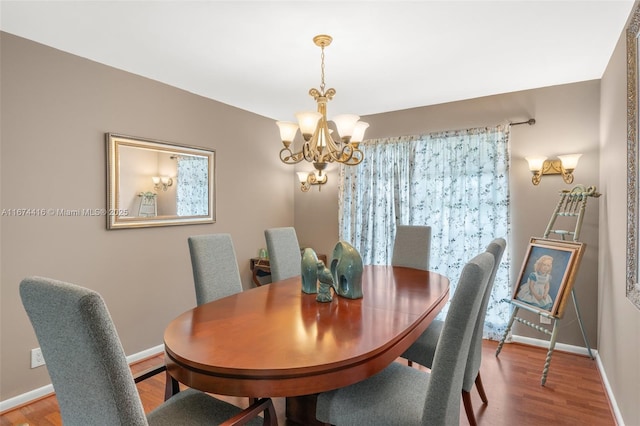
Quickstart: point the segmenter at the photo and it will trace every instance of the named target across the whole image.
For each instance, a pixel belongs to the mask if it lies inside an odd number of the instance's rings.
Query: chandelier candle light
[[[309,93],[317,103],[317,112],[313,111],[300,112],[295,114],[299,124],[280,121],[276,122],[280,130],[281,137],[284,147],[280,152],[280,160],[287,164],[296,164],[303,160],[313,163],[315,171],[306,174],[306,179],[299,174],[302,192],[308,191],[311,185],[321,185],[327,182],[327,177],[323,172],[326,168],[328,163],[338,162],[347,165],[358,165],[363,159],[363,154],[358,145],[363,139],[365,131],[370,124],[359,121],[359,116],[351,114],[336,115],[333,120],[339,139],[335,140],[331,134],[334,129],[329,129],[326,114],[326,103],[336,95],[335,89],[330,88],[325,91],[324,48],[332,43],[332,37],[325,35],[317,35],[313,40],[315,44],[321,48],[321,80],[320,89],[312,88]],[[301,150],[294,153],[291,146],[299,128],[304,140]]]

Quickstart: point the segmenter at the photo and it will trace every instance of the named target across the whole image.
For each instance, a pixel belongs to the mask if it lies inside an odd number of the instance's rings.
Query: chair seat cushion
[[[406,359],[428,368],[432,368],[433,359],[438,342],[444,323],[444,321],[434,320],[425,331],[401,356]]]
[[[420,425],[422,420],[429,380],[429,373],[394,362],[389,366],[375,375],[365,380],[346,387],[319,394],[317,401],[316,417],[319,421],[336,425],[349,425],[360,426],[369,424],[406,426],[411,425]]]
[[[204,393],[191,389],[187,389],[175,395],[147,415],[147,419],[150,426],[203,425],[208,425],[219,424],[227,420],[242,411],[242,409],[229,403],[211,397]],[[247,423],[249,425],[262,425],[264,420],[260,417],[256,417]]]

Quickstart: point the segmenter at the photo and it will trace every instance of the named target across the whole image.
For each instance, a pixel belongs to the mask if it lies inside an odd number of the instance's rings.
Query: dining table
[[[439,273],[397,266],[367,266],[363,268],[362,280],[363,298],[351,299],[334,294],[331,302],[316,302],[316,294],[302,293],[301,276],[295,277],[251,289],[198,306],[183,313],[169,323],[164,333],[165,361],[170,378],[191,388],[215,394],[255,398],[264,397],[287,397],[287,419],[302,424],[312,424],[315,420],[315,394],[356,383],[377,373],[396,360],[426,329],[447,302],[449,293],[449,279]]]

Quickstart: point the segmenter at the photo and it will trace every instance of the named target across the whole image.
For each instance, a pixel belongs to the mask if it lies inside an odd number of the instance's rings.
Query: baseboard
[[[53,386],[51,384],[41,387],[6,400],[0,401],[0,414],[13,409],[32,402],[50,395],[54,393]]]
[[[524,336],[512,335],[512,342],[525,344],[538,347],[547,348],[549,347],[549,341],[542,339],[533,338]],[[556,343],[555,350],[587,356],[589,356],[589,350],[585,347],[577,346],[560,343]],[[596,358],[597,350],[591,349],[592,355]]]
[[[127,356],[127,363],[132,364],[139,361],[159,354],[164,352],[164,344],[162,344],[157,346],[153,347],[129,356]]]
[[[625,424],[620,411],[617,404],[614,394],[607,377],[606,372],[603,365],[599,354],[597,354],[596,357],[597,366],[603,381],[603,385],[607,394],[611,408],[614,414],[615,419],[618,426],[625,426]]]
[[[6,400],[0,401],[0,414],[20,406],[25,405],[34,401],[48,396],[54,393],[53,385],[49,384],[48,385],[41,387]],[[164,351],[164,345],[159,345],[131,355],[127,357],[127,362],[131,364],[136,362],[159,354]]]
[[[602,379],[603,384],[613,413],[618,426],[625,426],[624,421],[618,407],[615,397],[611,388],[603,365],[597,349],[590,349],[596,361],[597,367]],[[512,342],[520,343],[543,348],[548,349],[549,345],[549,341],[546,340],[533,338],[522,336],[512,335]],[[589,356],[588,348],[560,343],[556,343],[555,348],[556,350],[582,355]]]

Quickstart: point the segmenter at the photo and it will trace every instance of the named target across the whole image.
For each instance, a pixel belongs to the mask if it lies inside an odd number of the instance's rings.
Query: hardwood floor
[[[540,377],[546,354],[545,349],[516,344],[505,345],[499,358],[495,357],[496,342],[484,341],[483,346],[483,356],[481,374],[490,404],[483,406],[475,389],[471,393],[478,424],[495,426],[510,425],[583,425],[600,426],[616,424],[609,405],[595,361],[587,357],[555,351],[553,356],[546,386],[540,386]],[[55,396],[51,396],[25,406],[3,413],[0,419],[0,426],[18,425],[45,426],[62,425]],[[159,375],[138,385],[139,392],[146,411],[150,411],[162,402],[163,397],[164,375]],[[284,413],[284,398],[273,398],[280,425],[286,425]],[[140,371],[162,360],[161,355],[134,365],[133,371]],[[243,407],[247,405],[247,398],[223,398]],[[461,406],[460,425],[468,425],[464,410]]]

